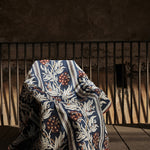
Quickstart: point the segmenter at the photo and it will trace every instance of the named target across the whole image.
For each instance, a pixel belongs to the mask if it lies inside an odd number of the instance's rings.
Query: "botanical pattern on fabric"
[[[35,61],[31,68],[25,81],[22,90],[20,97],[20,111],[21,133],[21,137],[16,139],[10,146],[11,149],[16,149],[24,143],[23,141],[26,140],[28,145],[31,140],[27,142],[27,139],[32,139],[32,140],[32,144],[29,144],[28,149],[43,150],[67,150],[65,149],[74,150],[108,150],[108,140],[107,133],[104,121],[103,114],[110,106],[110,101],[102,90],[95,86],[95,84],[91,81],[90,81],[85,73],[74,61],[70,60],[42,60],[38,61]],[[27,149],[25,146],[21,148]]]

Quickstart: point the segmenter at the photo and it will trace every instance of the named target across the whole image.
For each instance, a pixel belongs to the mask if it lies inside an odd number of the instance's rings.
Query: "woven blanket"
[[[17,138],[8,148],[12,150],[14,149],[25,150],[59,150],[108,150],[108,138],[104,120],[103,113],[107,111],[111,104],[110,100],[109,100],[104,91],[95,86],[95,84],[91,81],[83,70],[77,65],[75,61],[71,60],[36,60],[33,64],[27,76],[23,85],[22,90],[19,101],[20,121],[20,134]]]

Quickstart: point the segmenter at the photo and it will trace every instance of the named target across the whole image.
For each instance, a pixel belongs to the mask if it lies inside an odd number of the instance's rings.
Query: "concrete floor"
[[[107,125],[110,141],[110,150],[141,150],[146,149],[148,150],[150,147],[150,125],[128,125],[124,126],[114,125]],[[0,150],[7,150],[8,145],[16,138],[19,133],[17,127],[12,127],[6,126],[4,127],[0,127]]]

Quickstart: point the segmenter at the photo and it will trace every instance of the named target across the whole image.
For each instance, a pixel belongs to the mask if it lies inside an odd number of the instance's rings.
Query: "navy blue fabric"
[[[108,150],[108,138],[104,120],[103,113],[109,108],[111,103],[104,91],[95,86],[93,82],[89,80],[85,72],[72,60],[36,60],[33,64],[24,83],[20,97],[20,117],[21,133],[19,137],[10,145],[10,149],[16,149],[22,147],[21,149],[49,150],[56,150],[60,149],[63,150],[67,149],[72,150]]]

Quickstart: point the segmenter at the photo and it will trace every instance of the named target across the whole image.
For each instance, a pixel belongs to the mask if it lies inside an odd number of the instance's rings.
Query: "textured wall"
[[[150,21],[149,17],[150,13],[150,0],[123,0],[125,1],[117,0],[71,0],[67,1],[63,0],[28,0],[24,1],[16,0],[0,0],[0,41],[39,41],[62,40],[146,40],[150,39]]]

